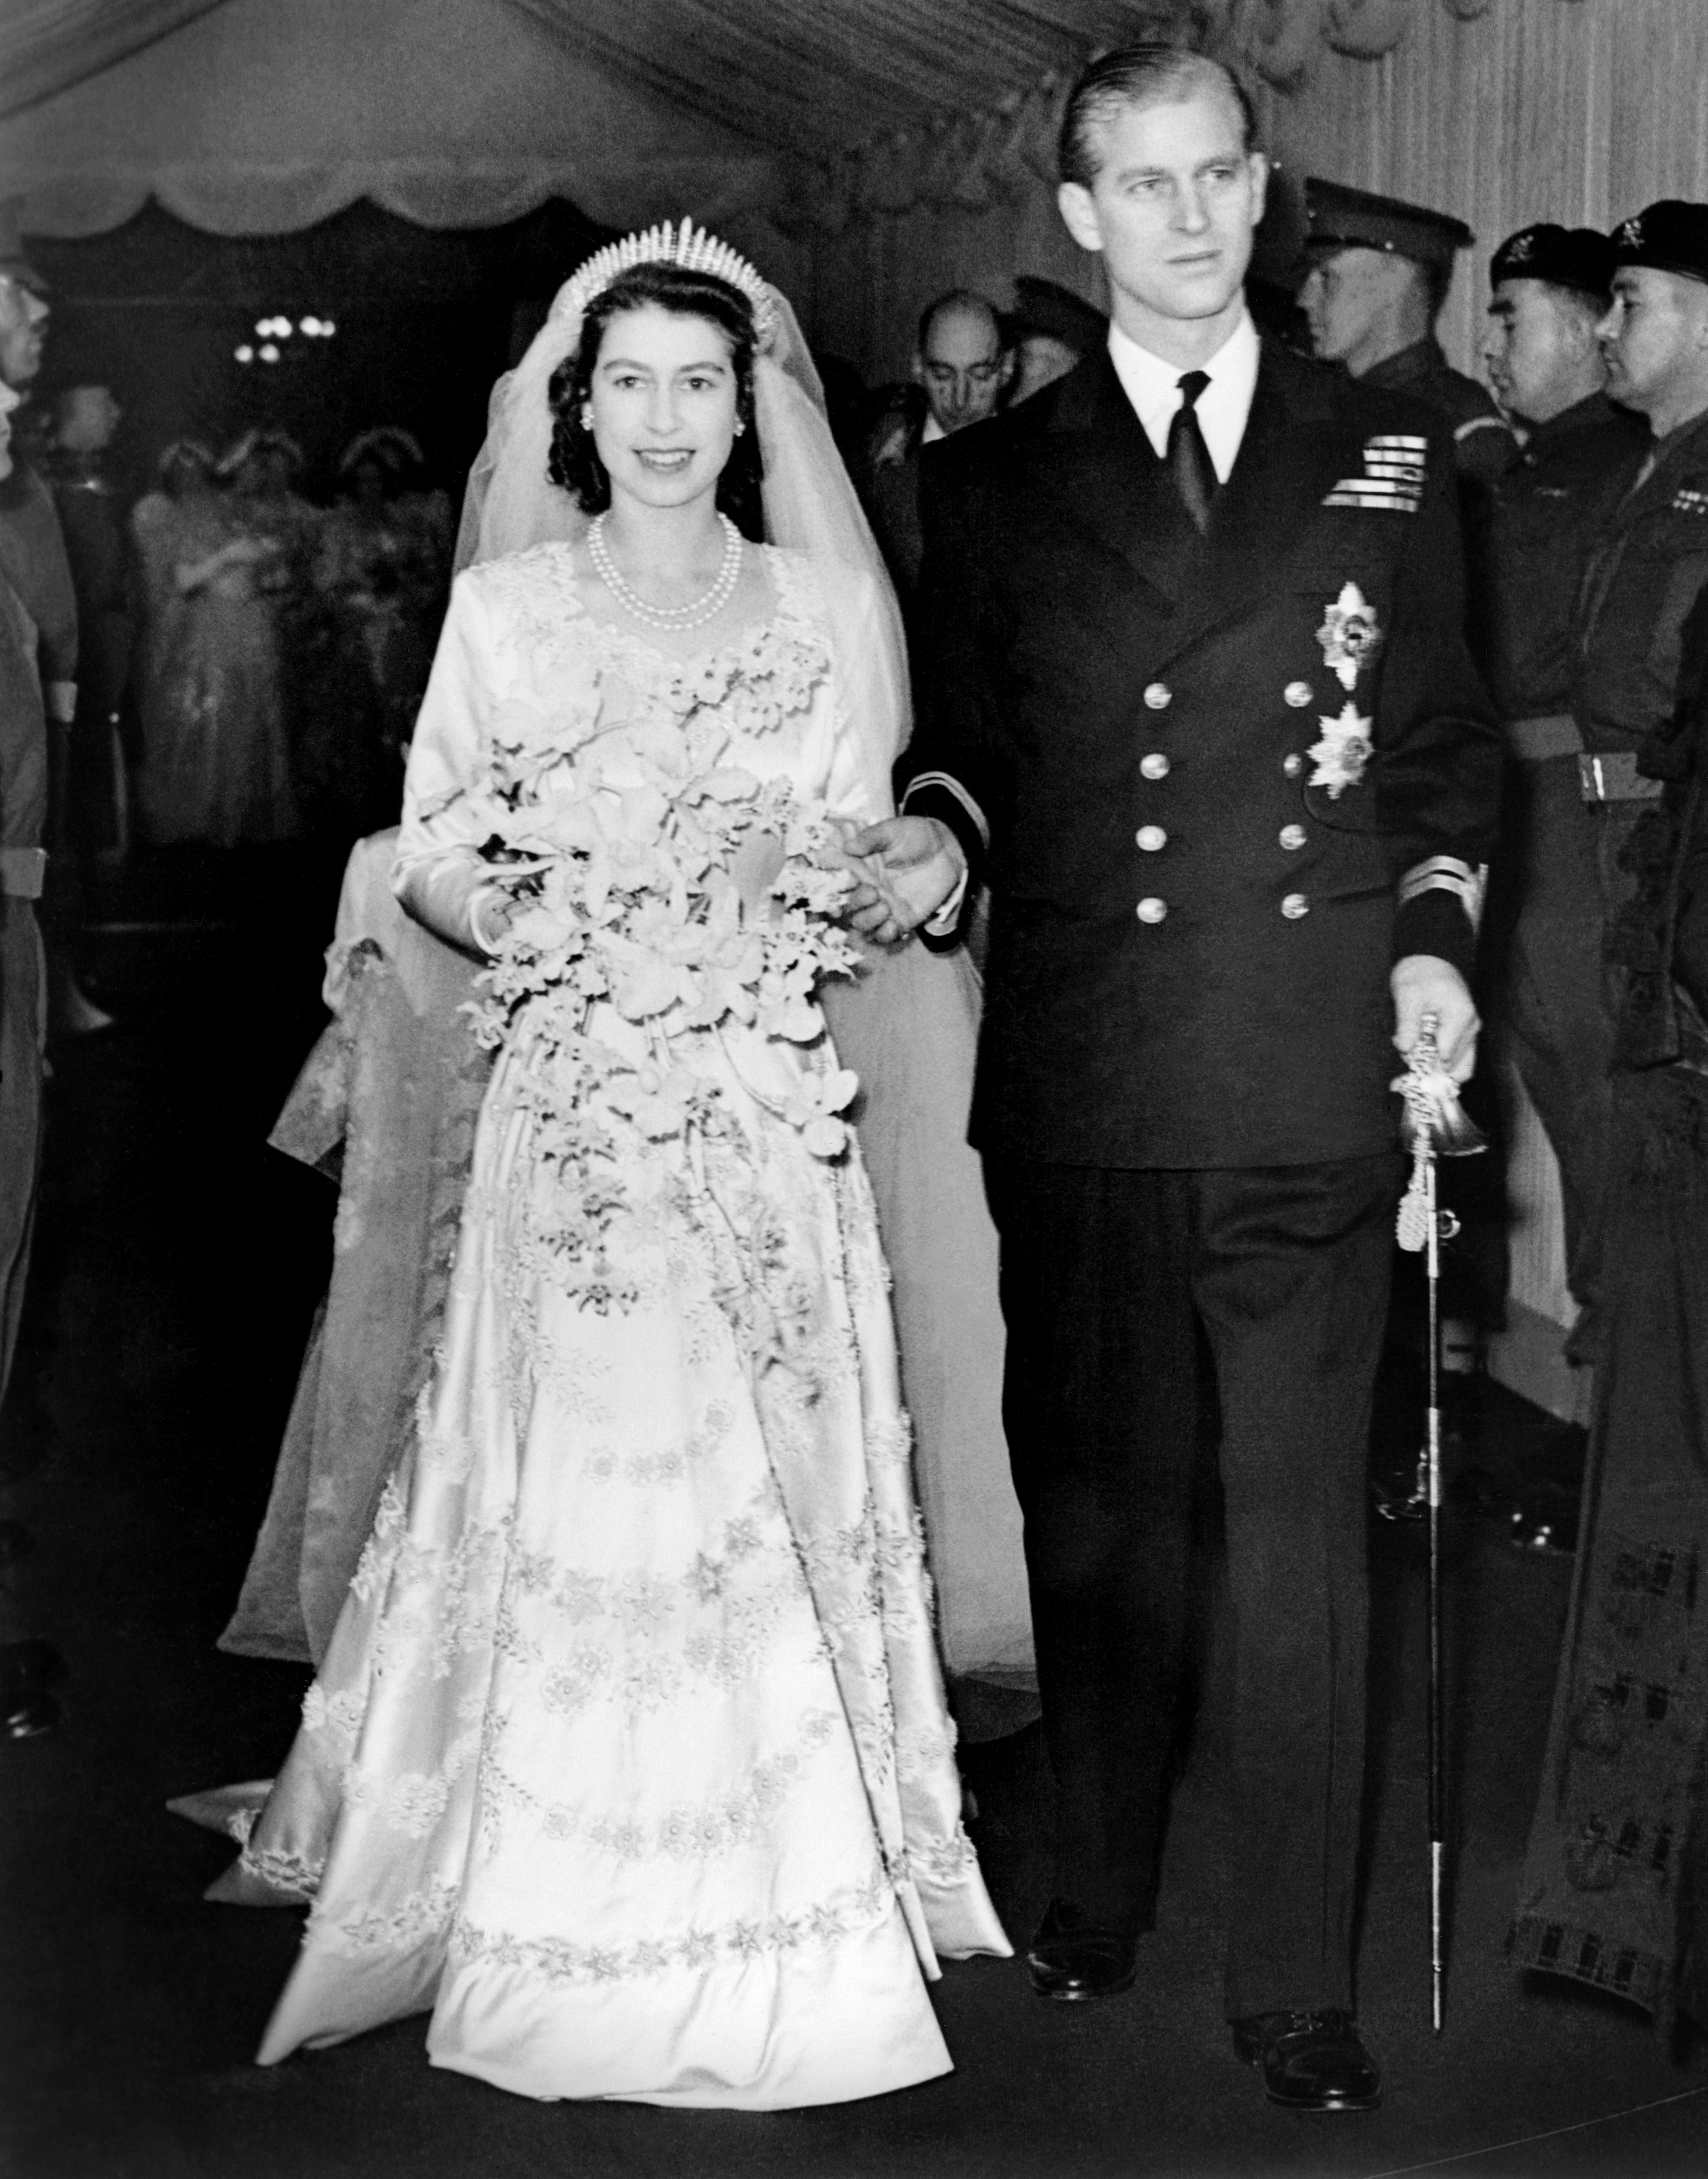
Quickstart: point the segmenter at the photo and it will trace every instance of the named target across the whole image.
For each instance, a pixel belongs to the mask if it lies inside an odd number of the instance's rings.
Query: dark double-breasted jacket
[[[1498,790],[1498,736],[1464,643],[1461,557],[1450,435],[1430,410],[1266,346],[1242,449],[1200,539],[1103,355],[999,420],[944,447],[931,473],[919,637],[920,722],[903,778],[905,809],[944,817],[991,892],[985,1013],[970,1132],[986,1154],[1120,1167],[1249,1167],[1378,1154],[1396,1141],[1389,971],[1397,952],[1431,952],[1469,965],[1475,871],[1491,849]]]

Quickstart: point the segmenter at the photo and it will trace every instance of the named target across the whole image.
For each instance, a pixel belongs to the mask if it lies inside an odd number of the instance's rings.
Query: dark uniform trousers
[[[1199,1325],[1214,1358],[1230,1594],[1234,1602],[1233,1748],[1238,1841],[1226,1895],[1231,1934],[1226,1999],[1231,2019],[1280,2008],[1350,2006],[1350,1921],[1362,1784],[1365,1704],[1366,1461],[1372,1383],[1387,1293],[1400,1161],[1388,1155],[1293,1167],[1162,1172],[1061,1166],[987,1156],[986,1183],[1000,1238],[1002,1299],[1008,1334],[1003,1414],[1022,1511],[1046,1728],[1067,1835],[1057,1841],[1057,1884],[1085,1916],[1148,1928],[1154,1916],[1167,1766],[1176,1737],[1189,1621],[1194,1510],[1200,1494]]]
[[[1569,755],[1516,765],[1508,792],[1508,850],[1519,907],[1505,939],[1500,1013],[1502,1034],[1557,1156],[1560,1173],[1568,1287],[1581,1306],[1590,1305],[1597,1287],[1600,1230],[1612,1113],[1610,1074],[1617,997],[1615,973],[1605,958],[1606,925],[1630,889],[1620,858],[1641,804],[1584,803],[1576,756]]]

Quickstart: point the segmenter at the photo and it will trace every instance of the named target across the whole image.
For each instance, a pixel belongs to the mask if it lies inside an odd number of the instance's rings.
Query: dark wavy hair
[[[755,332],[751,306],[739,289],[718,277],[667,265],[642,263],[623,272],[588,305],[577,349],[554,370],[547,388],[554,422],[547,473],[552,482],[569,491],[589,514],[604,512],[611,502],[609,478],[582,417],[607,325],[623,312],[653,305],[677,316],[699,317],[715,326],[728,342],[737,385],[737,414],[746,428],[736,439],[717,487],[717,505],[755,542],[764,537],[761,491],[763,467],[755,425],[754,392]]]

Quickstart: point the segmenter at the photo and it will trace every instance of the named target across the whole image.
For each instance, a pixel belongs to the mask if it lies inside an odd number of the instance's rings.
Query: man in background
[[[67,387],[53,400],[50,447],[45,465],[73,579],[80,634],[77,702],[71,731],[63,835],[73,855],[113,856],[123,851],[128,832],[124,759],[120,743],[121,708],[129,681],[135,634],[127,577],[127,542],[123,507],[107,469],[107,458],[124,413],[111,390],[102,384]]]
[[[1612,400],[1646,419],[1651,436],[1641,463],[1596,530],[1576,606],[1573,716],[1584,747],[1576,761],[1592,840],[1600,911],[1612,969],[1601,991],[1602,1034],[1609,1036],[1623,991],[1624,962],[1618,920],[1636,886],[1622,855],[1645,805],[1659,797],[1660,783],[1638,771],[1639,745],[1668,726],[1678,707],[1683,625],[1708,585],[1708,206],[1666,200],[1650,207],[1615,230],[1612,306],[1598,328]]]
[[[1519,230],[1494,253],[1483,356],[1499,406],[1526,434],[1521,453],[1492,483],[1481,558],[1484,580],[1472,612],[1480,623],[1479,658],[1502,716],[1509,761],[1503,820],[1505,886],[1495,894],[1489,939],[1498,1027],[1556,1153],[1562,1177],[1568,1284],[1581,1311],[1591,1305],[1596,1210],[1604,1183],[1611,1031],[1603,992],[1597,816],[1582,798],[1578,760],[1584,745],[1572,712],[1574,611],[1588,555],[1601,519],[1629,484],[1648,442],[1641,420],[1610,402],[1597,326],[1610,304],[1615,246],[1598,232],[1541,223]]]
[[[1489,480],[1504,468],[1513,451],[1513,436],[1485,388],[1447,365],[1434,329],[1451,283],[1455,257],[1475,239],[1463,222],[1445,214],[1312,177],[1304,184],[1309,267],[1300,294],[1315,354],[1373,387],[1409,392],[1446,414],[1451,427],[1464,508],[1478,513]]]
[[[880,419],[870,441],[865,494],[870,518],[906,613],[916,594],[923,546],[919,508],[920,461],[925,448],[996,414],[1013,374],[1013,363],[997,307],[983,296],[964,289],[949,292],[928,305],[920,317],[913,375],[916,391],[900,409]]]
[[[1708,1671],[1708,1627],[1699,1572],[1708,1517],[1708,205],[1668,200],[1653,205],[1616,229],[1612,305],[1601,327],[1612,397],[1648,419],[1652,443],[1595,542],[1582,595],[1576,713],[1609,925],[1610,1004],[1618,1003],[1597,1290],[1596,1378],[1577,1562],[1541,1782],[1507,1951],[1513,1963],[1617,1989],[1668,2025],[1678,2012],[1708,2020],[1708,1909],[1700,1809],[1708,1730],[1699,1693]]]
[[[69,727],[74,710],[77,665],[77,626],[74,585],[52,494],[13,448],[7,474],[0,481],[0,568],[29,610],[37,632],[47,716],[57,727]],[[23,254],[12,207],[0,206],[0,381],[25,400],[41,370],[49,310],[40,277]]]
[[[41,368],[48,311],[37,274],[23,255],[13,206],[0,206],[0,1400],[3,1400],[16,1350],[30,1260],[38,1186],[48,994],[37,905],[44,889],[54,766],[74,711],[77,638],[74,595],[51,495],[12,451],[15,416]],[[47,1687],[63,1671],[58,1655],[43,1642],[0,1640],[0,1734],[24,1738],[52,1727],[58,1711]],[[66,997],[88,1009],[89,1019],[68,1026],[102,1026],[107,1018],[79,994],[67,976]]]
[[[36,904],[41,893],[47,861],[42,846],[48,792],[47,733],[37,654],[38,630],[24,600],[0,566],[0,1402],[3,1399],[17,1340],[27,1270],[37,1179],[43,1062],[45,992]],[[0,485],[13,475],[11,438],[20,395],[0,381]]]

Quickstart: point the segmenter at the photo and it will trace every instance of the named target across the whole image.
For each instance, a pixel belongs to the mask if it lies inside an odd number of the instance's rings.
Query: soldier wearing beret
[[[1477,1022],[1468,990],[1476,878],[1493,832],[1500,742],[1465,644],[1452,434],[1437,409],[1298,356],[1255,332],[1243,289],[1268,173],[1239,85],[1213,61],[1171,47],[1134,47],[1096,62],[1069,97],[1060,146],[1063,221],[1107,271],[1114,315],[1101,351],[1045,392],[942,449],[926,475],[920,720],[900,816],[856,837],[903,903],[855,910],[876,936],[947,912],[961,878],[988,877],[991,902],[985,1008],[970,1125],[1000,1238],[1008,1438],[1023,1512],[1046,1734],[1059,1794],[1054,1896],[1027,1957],[1041,1997],[1080,2003],[1126,1990],[1152,1917],[1188,1622],[1202,1341],[1212,1354],[1235,1638],[1233,1788],[1240,1845],[1227,1902],[1227,2017],[1277,2103],[1315,2111],[1369,2108],[1380,2079],[1354,2019],[1351,1907],[1363,1787],[1367,1434],[1398,1196],[1394,1063],[1435,1013],[1447,1066],[1469,1073]]]
[[[1317,356],[1339,363],[1368,385],[1411,393],[1447,416],[1465,508],[1475,512],[1488,480],[1504,468],[1514,449],[1513,436],[1484,387],[1449,366],[1434,333],[1435,323],[1449,288],[1457,254],[1475,239],[1464,222],[1438,211],[1312,177],[1304,184],[1309,268],[1299,295]]]
[[[1612,398],[1648,420],[1649,447],[1624,491],[1605,513],[1592,543],[1576,603],[1572,714],[1583,746],[1575,757],[1598,897],[1594,938],[1627,901],[1633,881],[1623,853],[1644,806],[1660,791],[1636,766],[1639,745],[1672,716],[1678,700],[1682,629],[1708,582],[1708,206],[1668,200],[1651,206],[1614,230],[1612,306],[1599,327]],[[1611,969],[1601,989],[1598,1047],[1587,1061],[1602,1073],[1621,991],[1617,970]]]
[[[1595,819],[1581,798],[1577,758],[1584,745],[1572,714],[1574,612],[1587,555],[1601,520],[1628,485],[1649,442],[1641,419],[1609,401],[1597,327],[1610,303],[1616,251],[1611,239],[1595,231],[1539,223],[1518,231],[1494,254],[1483,354],[1497,398],[1527,434],[1521,453],[1492,483],[1480,557],[1484,578],[1475,606],[1481,664],[1502,715],[1510,762],[1504,807],[1502,875],[1492,913],[1501,1029],[1554,1148],[1562,1178],[1568,1283],[1581,1308],[1592,1298],[1595,1208],[1601,1196],[1606,1122],[1607,1025],[1602,987]]]

